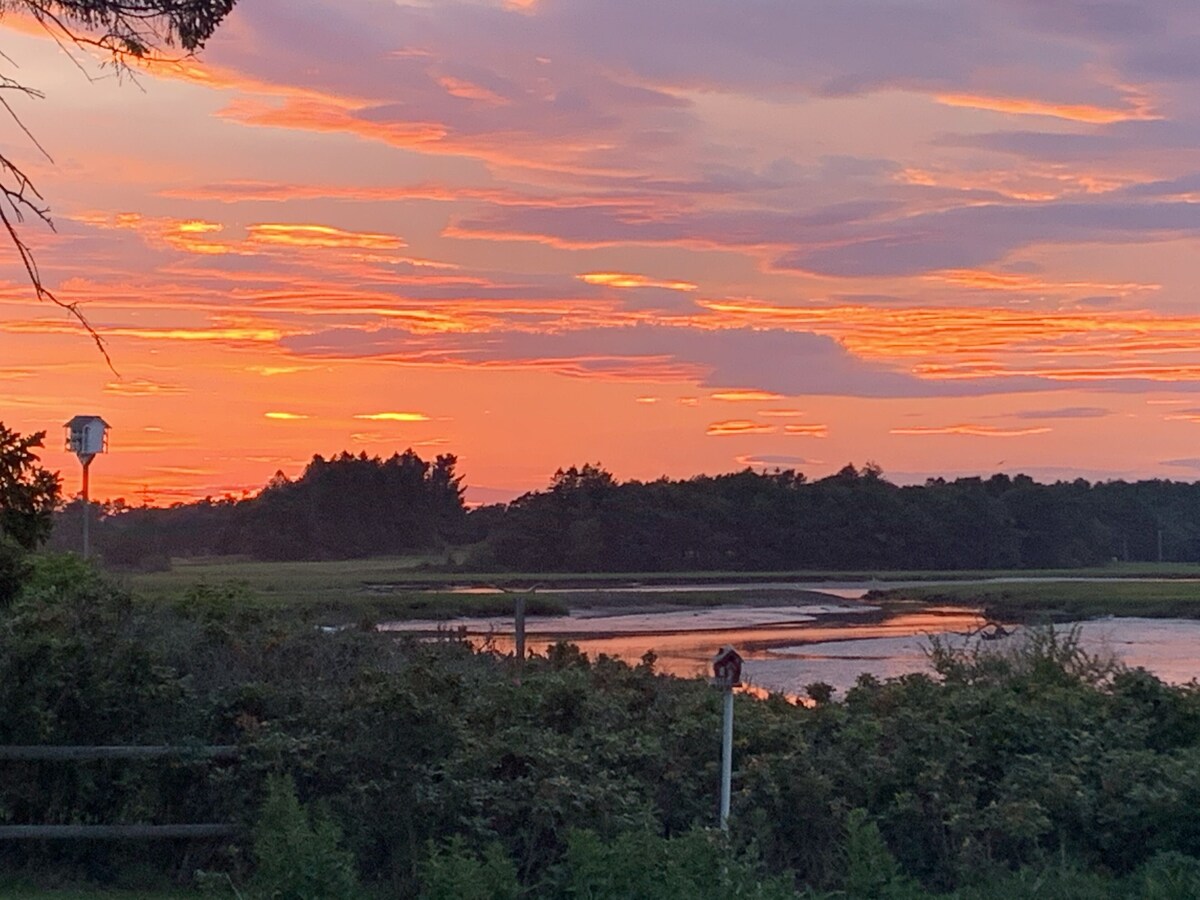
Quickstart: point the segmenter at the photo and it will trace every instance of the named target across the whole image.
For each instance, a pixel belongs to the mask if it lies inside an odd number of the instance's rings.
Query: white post
[[[82,465],[82,497],[83,501],[82,510],[83,514],[82,531],[82,547],[84,560],[89,558],[90,552],[89,532],[90,524],[90,506],[89,473],[92,456],[81,457]]]
[[[733,690],[731,685],[724,688],[724,710],[723,721],[720,808],[720,827],[722,831],[728,831],[728,819],[730,811],[731,793],[732,746],[733,726]]]

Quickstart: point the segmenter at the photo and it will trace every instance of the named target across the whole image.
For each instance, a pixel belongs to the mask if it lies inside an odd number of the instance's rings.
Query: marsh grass
[[[870,599],[883,601],[916,600],[931,604],[979,607],[990,618],[1006,621],[1029,622],[1062,622],[1106,616],[1161,618],[1200,618],[1200,581],[1165,580],[1153,582],[1124,581],[1094,582],[1042,582],[995,584],[968,583],[927,587],[890,589],[871,593]]]
[[[715,586],[725,583],[881,582],[871,598],[889,601],[902,599],[984,607],[990,616],[1017,621],[1060,621],[1104,615],[1123,615],[1200,617],[1200,584],[1180,579],[1200,578],[1200,566],[1179,564],[1117,564],[1097,569],[985,572],[879,571],[587,573],[486,573],[457,571],[445,565],[446,556],[408,556],[315,562],[261,562],[238,558],[174,560],[169,571],[128,574],[125,581],[138,598],[155,602],[174,602],[199,585],[212,589],[237,588],[243,604],[339,622],[512,615],[515,599],[512,593],[463,593],[452,588],[499,587],[515,592],[537,588],[526,594],[529,614],[562,615],[574,608],[710,607],[724,605],[774,605],[817,601],[801,588],[729,592]],[[984,584],[981,579],[1031,577],[1117,579],[1103,584],[1070,581]],[[934,581],[933,587],[887,589],[887,581]],[[663,591],[672,584],[714,584],[712,591]],[[657,588],[646,593],[601,590],[630,584]],[[565,593],[562,589],[580,587],[602,589],[588,594]],[[1119,580],[1152,577],[1167,580],[1152,583]]]

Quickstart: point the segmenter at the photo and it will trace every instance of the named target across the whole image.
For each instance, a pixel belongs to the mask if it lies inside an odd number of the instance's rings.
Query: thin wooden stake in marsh
[[[523,593],[516,595],[514,611],[514,631],[515,651],[519,672],[523,667],[526,650],[525,624],[526,606],[526,595]]]
[[[516,684],[520,685],[526,654],[526,629],[525,625],[526,609],[526,600],[541,586],[539,582],[526,589],[511,589],[502,585],[495,585],[504,594],[514,593],[514,653],[517,667]]]

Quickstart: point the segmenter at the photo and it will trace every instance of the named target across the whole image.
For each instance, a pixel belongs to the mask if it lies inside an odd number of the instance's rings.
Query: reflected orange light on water
[[[606,655],[635,665],[650,651],[656,655],[655,670],[661,673],[681,677],[704,677],[708,675],[710,661],[722,645],[731,644],[748,660],[780,660],[804,655],[800,652],[781,652],[779,648],[793,648],[824,642],[939,634],[949,632],[967,633],[980,627],[984,621],[975,610],[953,607],[931,607],[911,612],[902,612],[872,621],[860,615],[777,625],[682,631],[663,630],[621,634],[572,631],[570,619],[564,619],[561,630],[530,635],[527,639],[528,650],[541,655],[557,642],[566,641],[575,645],[591,659]],[[497,630],[484,634],[468,630],[468,636],[476,646],[487,645],[503,655],[515,651],[511,630]]]

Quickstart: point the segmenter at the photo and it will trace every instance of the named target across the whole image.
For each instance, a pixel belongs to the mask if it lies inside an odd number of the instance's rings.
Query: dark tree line
[[[712,477],[619,483],[597,465],[557,472],[549,490],[526,494],[493,515],[487,544],[491,563],[516,570],[609,571],[852,569],[964,569],[1078,567],[1118,560],[1152,561],[1161,558],[1171,561],[1200,561],[1200,484],[1159,481],[1090,483],[1084,480],[1043,484],[1023,475],[929,480],[922,486],[899,486],[888,482],[877,467],[868,463],[861,471],[849,465],[833,476],[810,482],[794,470],[760,473],[749,470]]]
[[[93,541],[99,553],[109,565],[142,567],[166,564],[171,556],[245,555],[266,560],[343,559],[432,549],[462,540],[465,515],[460,476],[455,473],[456,457],[447,453],[430,462],[409,450],[386,459],[344,452],[327,460],[316,454],[299,478],[291,481],[280,471],[256,497],[204,501],[165,508],[131,508],[119,503],[102,508]],[[69,550],[77,546],[81,508],[77,500],[60,514],[51,546]]]
[[[528,493],[508,504],[466,510],[454,455],[443,455],[428,463],[410,450],[387,459],[344,453],[327,460],[318,455],[294,482],[279,472],[259,495],[246,499],[209,500],[163,509],[108,505],[100,513],[94,543],[107,563],[123,567],[165,565],[171,556],[246,555],[265,560],[346,559],[473,544],[472,567],[516,571],[599,571],[959,569],[1080,567],[1118,560],[1200,562],[1200,484],[1167,481],[1039,483],[1024,475],[930,480],[918,486],[895,486],[872,463],[811,482],[798,471],[740,472],[678,480],[620,482],[596,464],[558,471],[547,489]],[[78,544],[80,506],[76,501],[61,512],[52,545],[71,550]]]

